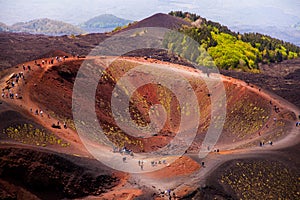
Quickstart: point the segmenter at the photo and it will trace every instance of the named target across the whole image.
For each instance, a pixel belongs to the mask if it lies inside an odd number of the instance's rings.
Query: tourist
[[[65,121],[64,124],[64,128],[67,129],[67,126]]]

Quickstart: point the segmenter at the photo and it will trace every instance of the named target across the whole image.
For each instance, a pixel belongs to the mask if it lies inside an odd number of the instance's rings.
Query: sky
[[[23,22],[39,18],[48,18],[62,21],[77,25],[93,17],[103,14],[113,14],[120,17],[136,21],[150,16],[158,12],[167,13],[173,10],[180,10],[194,13],[211,20],[216,21],[228,26],[243,25],[257,25],[261,26],[265,25],[274,26],[290,26],[300,21],[300,0],[192,0],[188,1],[184,0],[84,0],[86,1],[70,0],[0,0],[0,21],[9,25],[18,22]]]

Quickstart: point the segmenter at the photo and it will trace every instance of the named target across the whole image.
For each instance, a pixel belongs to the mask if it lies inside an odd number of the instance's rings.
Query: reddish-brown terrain
[[[237,198],[248,196],[235,188],[222,190],[228,183],[222,174],[233,170],[232,165],[227,164],[227,171],[212,173],[211,170],[225,168],[221,164],[227,160],[240,159],[245,162],[250,159],[252,163],[261,162],[270,167],[267,173],[271,173],[273,167],[279,170],[283,167],[280,155],[274,158],[278,164],[263,160],[280,150],[275,150],[298,142],[297,132],[294,125],[298,109],[281,99],[253,85],[223,75],[222,80],[226,93],[227,113],[224,128],[216,146],[204,160],[198,158],[197,153],[203,140],[210,122],[210,96],[219,94],[207,90],[201,71],[182,66],[150,59],[127,57],[121,57],[106,69],[98,84],[96,96],[96,112],[101,126],[113,143],[120,147],[125,146],[137,152],[150,152],[167,145],[174,136],[178,127],[180,113],[177,109],[178,102],[170,90],[157,84],[148,84],[137,90],[131,98],[129,109],[133,120],[138,124],[149,124],[149,117],[148,112],[151,105],[159,103],[165,106],[168,118],[165,125],[159,133],[149,138],[136,138],[125,133],[117,126],[111,114],[111,96],[116,83],[127,71],[141,64],[146,64],[156,70],[156,64],[162,64],[166,67],[156,75],[164,79],[168,78],[173,82],[171,73],[179,72],[188,80],[198,99],[201,116],[199,128],[194,141],[183,157],[157,171],[144,174],[127,174],[110,169],[92,158],[91,154],[86,150],[76,132],[72,118],[72,89],[76,74],[83,61],[98,63],[109,58],[92,58],[80,59],[71,57],[62,62],[55,61],[53,65],[47,64],[37,67],[34,62],[26,63],[32,66],[32,71],[24,70],[25,80],[20,81],[13,89],[23,99],[13,99],[3,98],[1,113],[3,133],[1,137],[1,185],[3,197],[17,198],[21,195],[31,198],[47,197],[66,198],[80,197],[90,195],[94,195],[109,199],[113,198],[118,199],[140,197],[161,199],[167,196],[162,194],[164,190],[171,189],[175,196],[185,198],[207,195],[211,197],[216,196]],[[7,87],[10,74],[22,71],[20,67],[2,71],[1,88]],[[190,130],[195,121],[188,107],[184,113],[191,123],[184,124],[186,131]],[[67,123],[68,129],[58,129],[50,127],[58,121]],[[148,75],[136,71],[133,81],[137,82],[141,79],[146,80]],[[297,177],[297,170],[290,170],[286,176]],[[34,113],[35,109],[44,110],[43,117]],[[178,91],[184,95],[189,89],[178,87]],[[290,197],[296,197],[297,193],[293,188]],[[257,147],[260,141],[266,143],[265,147]],[[286,185],[284,191],[288,190],[295,185]],[[291,155],[291,160],[286,161],[286,165],[290,165],[293,159]],[[205,161],[205,167],[200,167],[201,161]],[[266,144],[269,140],[273,142],[273,146]],[[205,183],[205,176],[212,177]],[[221,186],[215,185],[215,181],[220,181]],[[279,108],[280,112],[275,112],[274,106]],[[276,190],[272,192],[276,194],[283,190]],[[249,165],[249,170],[257,170]],[[88,84],[83,90],[89,90]],[[50,158],[56,159],[57,165]],[[221,152],[213,152],[218,148]],[[203,188],[199,192],[196,187]],[[125,91],[119,98],[126,95]],[[38,64],[43,60],[37,60]],[[59,163],[65,163],[65,167]],[[293,168],[299,165],[295,163]],[[33,113],[29,112],[32,107]],[[103,68],[100,63],[99,68]]]
[[[300,120],[299,59],[261,66],[261,73],[257,74],[229,71],[221,71],[222,75],[212,74],[208,75],[200,70],[195,69],[183,59],[160,49],[143,49],[130,52],[118,58],[104,70],[105,64],[115,58],[107,56],[88,56],[91,50],[100,43],[115,33],[54,37],[39,35],[0,33],[0,86],[4,91],[4,98],[0,96],[0,199],[170,199],[166,190],[170,190],[171,199],[296,199],[300,198],[299,187],[299,127],[295,127],[295,122]],[[82,121],[74,121],[73,104],[75,99],[73,89],[75,80],[87,80],[93,83],[93,73],[102,75],[97,81],[97,88],[92,99],[83,98],[80,105]],[[113,151],[112,147],[105,146],[99,135],[87,135],[88,140],[83,141],[83,135],[79,131],[82,124],[88,127],[89,112],[94,104],[97,120],[108,139],[118,148],[126,147],[134,152],[134,157]],[[218,104],[219,109],[224,108],[226,112],[224,126],[215,146],[204,146],[205,158],[199,157],[199,150],[203,151],[202,145],[210,126],[218,127],[223,125],[210,123],[222,118],[222,112],[214,116],[212,112],[213,99],[221,99],[225,97],[226,105]],[[157,14],[129,27],[130,29],[148,26],[155,27],[177,28],[188,22],[167,15]],[[196,135],[182,154],[178,155],[176,149],[182,147],[181,143],[156,155],[149,153],[168,147],[177,135],[181,127],[186,137]],[[146,127],[153,119],[158,126],[166,118],[161,131],[155,132],[150,128],[150,137],[144,137],[132,124]],[[130,97],[127,88],[117,84],[126,75],[130,76],[129,85],[143,84]],[[95,71],[89,71],[77,76],[78,71],[84,63],[91,63]],[[175,93],[190,101],[192,92],[196,95],[197,105],[192,101],[180,106],[180,99]],[[24,72],[24,77],[12,88],[11,83],[16,80],[13,74]],[[112,115],[112,96],[117,100],[117,118]],[[213,80],[218,76],[220,81],[209,90],[206,81]],[[91,91],[91,84],[84,84],[80,89],[84,95]],[[8,89],[21,98],[11,99],[6,96]],[[165,113],[155,108],[157,104],[164,105]],[[174,86],[173,91],[162,83],[169,83]],[[131,117],[125,116],[124,108],[128,108]],[[23,70],[22,65],[31,66],[31,70]],[[158,83],[146,83],[155,79],[159,79]],[[189,85],[179,79],[179,75],[186,80]],[[62,62],[56,61],[55,56],[61,57]],[[132,71],[140,66],[145,67],[138,71]],[[187,120],[181,125],[182,115]],[[122,122],[122,129],[117,122],[118,118]],[[116,166],[108,165],[111,161],[115,161]],[[54,59],[54,64],[49,64],[50,59]],[[196,118],[199,110],[200,119]],[[142,167],[137,163],[142,160]],[[129,105],[125,101],[129,97]],[[122,163],[123,156],[127,159]],[[65,122],[67,128],[62,127]]]

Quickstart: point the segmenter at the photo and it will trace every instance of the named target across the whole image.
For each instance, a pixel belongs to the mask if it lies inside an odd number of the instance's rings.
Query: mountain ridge
[[[37,19],[31,20],[27,22],[19,22],[9,26],[3,23],[0,24],[0,31],[15,32],[22,32],[34,34],[41,34],[53,36],[68,35],[74,34],[75,35],[86,33],[84,31],[77,27],[71,24],[56,20],[54,20],[46,18],[40,18],[42,19]]]
[[[80,28],[88,32],[99,32],[106,29],[108,30],[112,30],[117,27],[121,27],[133,22],[132,20],[124,19],[111,14],[104,14],[97,16],[90,19],[78,25]]]

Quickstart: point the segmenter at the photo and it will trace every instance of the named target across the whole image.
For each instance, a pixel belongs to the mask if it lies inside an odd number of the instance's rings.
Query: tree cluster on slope
[[[205,49],[218,67],[224,69],[233,69],[247,71],[258,72],[258,63],[265,63],[280,62],[284,60],[297,58],[300,54],[300,47],[269,36],[257,33],[249,33],[241,34],[233,32],[227,27],[215,22],[210,21],[202,18],[198,15],[180,11],[173,11],[168,14],[179,17],[191,22],[201,21],[198,26],[183,26],[179,31],[190,37],[199,43],[201,47],[199,49],[200,54],[198,58],[193,60],[199,64],[208,63],[202,59],[209,60],[203,54]],[[184,47],[181,51],[176,51],[182,56],[188,52],[188,47]],[[169,47],[175,48],[174,45],[166,45]],[[173,38],[169,41],[177,43]],[[193,56],[188,57],[194,57],[195,53],[193,53]],[[207,62],[211,64],[211,61]]]

